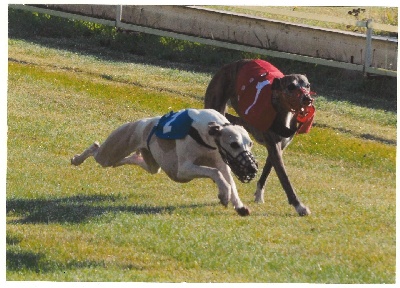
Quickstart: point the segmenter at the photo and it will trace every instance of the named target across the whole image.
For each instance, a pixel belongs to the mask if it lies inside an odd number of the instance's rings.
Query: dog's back
[[[215,156],[217,152],[213,137],[208,133],[209,129],[209,123],[215,123],[222,125],[230,122],[226,118],[216,111],[212,109],[183,109],[171,115],[167,114],[170,121],[161,121],[164,125],[171,126],[167,130],[173,132],[175,125],[182,125],[179,115],[185,113],[190,117],[192,130],[196,131],[198,137],[193,138],[193,134],[188,134],[184,137],[178,139],[174,139],[167,137],[158,137],[156,133],[152,134],[148,140],[149,149],[155,160],[171,179],[177,182],[187,182],[192,179],[178,176],[180,166],[186,161],[192,162],[197,161],[201,158],[207,161],[211,159],[214,166],[219,158]],[[165,126],[157,127],[157,130],[164,130]],[[206,146],[210,144],[215,147]]]

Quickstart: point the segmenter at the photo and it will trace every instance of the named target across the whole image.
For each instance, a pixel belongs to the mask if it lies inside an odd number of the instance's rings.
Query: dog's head
[[[314,100],[311,96],[316,93],[310,91],[310,83],[305,75],[297,74],[290,74],[283,77],[274,79],[271,89],[280,96],[280,102],[284,109],[289,111],[296,112],[300,111],[304,108],[313,104]]]
[[[224,162],[230,167],[232,171],[238,178],[241,182],[249,182],[256,176],[258,169],[258,165],[251,151],[253,144],[247,131],[241,126],[230,124],[220,125],[215,122],[209,122],[209,135],[213,136],[218,147],[219,152]]]

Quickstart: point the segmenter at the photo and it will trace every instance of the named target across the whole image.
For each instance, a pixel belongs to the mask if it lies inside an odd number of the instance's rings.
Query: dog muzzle
[[[298,88],[293,91],[289,92],[288,94],[284,94],[283,98],[285,103],[284,104],[288,109],[289,111],[293,112],[297,112],[304,108],[308,106],[312,106],[314,99],[311,95],[315,95],[317,93],[310,91],[305,90],[307,89],[302,88]]]
[[[222,146],[218,145],[218,149],[221,156],[224,162],[230,167],[232,171],[235,175],[241,182],[246,183],[250,182],[256,176],[258,169],[258,164],[255,159],[251,152],[247,151],[248,150],[243,151],[235,157],[233,156],[225,149]]]

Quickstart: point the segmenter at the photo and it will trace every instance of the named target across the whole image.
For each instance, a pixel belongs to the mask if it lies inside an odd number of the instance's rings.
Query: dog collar
[[[217,148],[211,146],[204,142],[204,141],[201,137],[198,131],[192,126],[191,125],[188,135],[190,136],[200,145],[213,150],[216,150]]]
[[[270,128],[273,132],[280,136],[284,138],[291,138],[295,133],[299,134],[308,133],[313,123],[313,119],[315,114],[315,109],[314,104],[310,106],[306,106],[303,111],[298,112],[298,114],[294,116],[299,126],[295,129],[291,129],[286,127],[284,123],[280,121],[279,117],[276,117],[273,123]]]
[[[188,134],[190,136],[199,144],[207,148],[214,150],[218,149],[217,148],[209,145],[202,139],[198,131],[192,126],[191,126],[189,131]],[[231,123],[226,123],[221,126],[225,126],[232,125]],[[219,148],[219,144],[217,141],[216,143]]]

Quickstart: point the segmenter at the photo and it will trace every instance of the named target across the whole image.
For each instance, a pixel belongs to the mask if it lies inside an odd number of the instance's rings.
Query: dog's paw
[[[133,164],[139,165],[143,163],[145,163],[145,161],[141,153],[139,152],[141,151],[137,151],[136,153],[131,156],[131,160]]]
[[[264,191],[260,192],[258,189],[254,195],[255,195],[255,201],[256,203],[260,203],[260,204],[264,203]]]
[[[250,209],[245,206],[244,206],[240,208],[237,208],[235,209],[237,213],[241,216],[249,216],[250,214]]]
[[[262,203],[260,204],[264,203],[264,190],[262,187],[261,189],[258,183],[257,184],[257,188],[255,194],[254,193],[255,198],[255,202],[258,203]]]
[[[218,198],[219,198],[221,204],[225,207],[227,207],[229,203],[230,199],[229,195],[222,194],[218,194]]]
[[[77,166],[81,164],[82,164],[83,161],[81,160],[79,156],[81,155],[78,154],[71,158],[71,165],[73,165]]]
[[[308,207],[307,207],[300,203],[300,204],[295,207],[296,210],[300,217],[301,216],[306,216],[311,214],[311,212]]]

